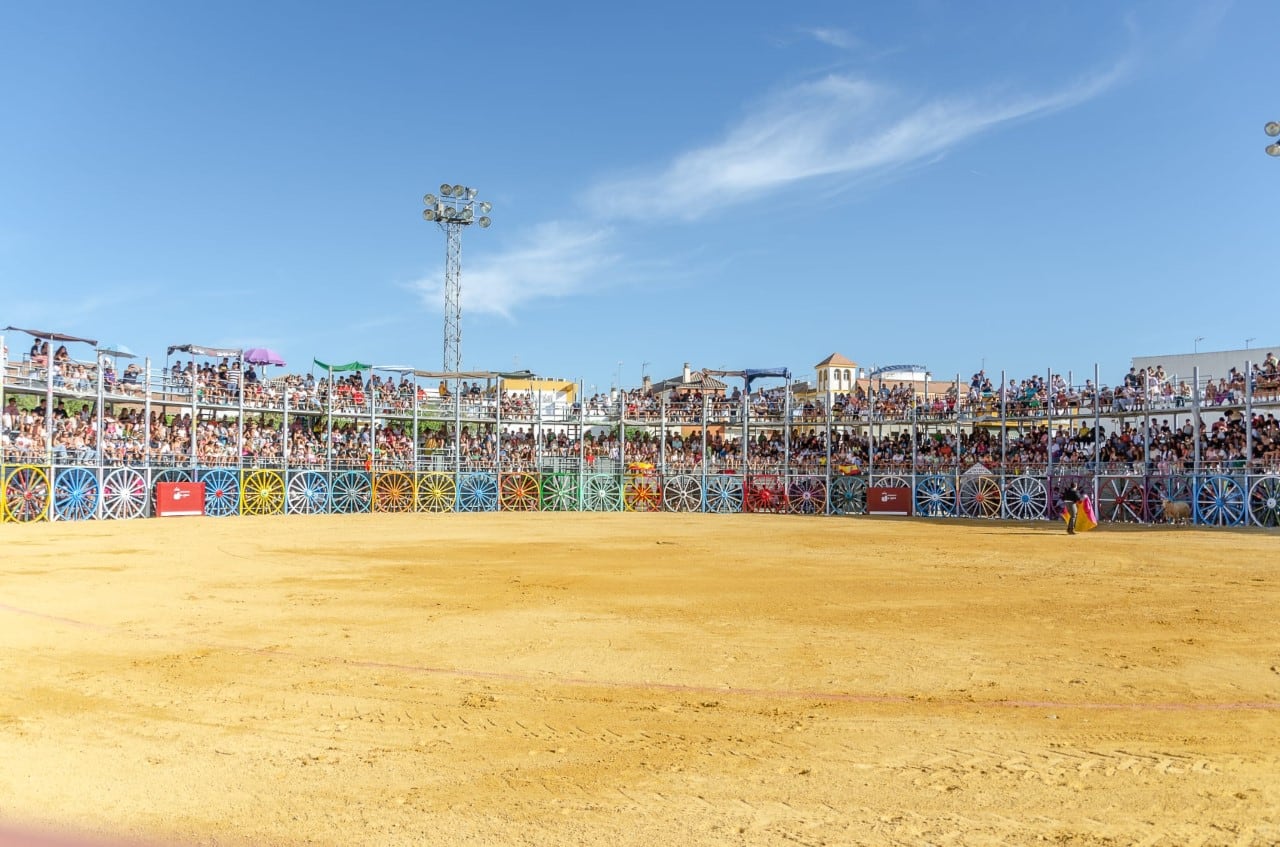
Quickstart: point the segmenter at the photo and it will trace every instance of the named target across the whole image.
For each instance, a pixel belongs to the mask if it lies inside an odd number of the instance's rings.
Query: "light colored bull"
[[[1163,499],[1161,502],[1164,516],[1166,521],[1170,523],[1178,523],[1187,524],[1191,523],[1192,515],[1192,508],[1190,503],[1186,502]]]

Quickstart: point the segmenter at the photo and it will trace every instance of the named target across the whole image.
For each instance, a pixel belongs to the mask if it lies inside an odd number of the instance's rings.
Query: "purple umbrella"
[[[268,348],[251,348],[244,351],[243,356],[243,360],[249,364],[270,365],[274,365],[283,367],[286,363],[278,353]]]

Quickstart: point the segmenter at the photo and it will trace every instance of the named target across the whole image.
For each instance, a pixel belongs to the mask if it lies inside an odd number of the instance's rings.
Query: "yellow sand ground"
[[[1280,842],[1280,533],[1107,527],[1068,539],[1059,525],[764,515],[502,514],[149,520],[0,528],[0,829],[58,828],[98,837],[183,845],[836,845],[875,844],[1270,845]]]

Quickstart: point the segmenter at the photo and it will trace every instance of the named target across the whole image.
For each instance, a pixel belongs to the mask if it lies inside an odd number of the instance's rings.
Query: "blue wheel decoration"
[[[1017,520],[1037,520],[1045,518],[1048,506],[1047,489],[1043,480],[1029,476],[1017,476],[1006,480],[1004,492],[1004,501],[1007,517]]]
[[[95,517],[99,498],[99,484],[96,475],[88,469],[76,467],[56,470],[54,474],[53,501],[54,520],[73,521],[85,520]]]
[[[1221,526],[1234,526],[1244,522],[1246,514],[1246,494],[1242,485],[1233,477],[1217,475],[1204,478],[1197,487],[1196,508],[1199,523]]]
[[[201,472],[201,480],[205,489],[205,512],[206,516],[223,517],[237,514],[239,506],[239,482],[237,474],[233,470],[221,469]]]
[[[369,512],[372,496],[371,482],[368,474],[356,471],[348,471],[338,474],[333,480],[330,498],[331,512],[347,514]]]
[[[288,480],[286,504],[288,514],[319,514],[327,511],[329,488],[324,474],[316,471],[305,471],[292,474]]]
[[[742,513],[743,501],[743,485],[741,476],[726,474],[707,475],[705,497],[707,510],[716,513]]]
[[[829,493],[829,506],[831,514],[840,515],[862,514],[866,512],[867,490],[866,478],[859,476],[846,475],[835,477],[832,481]]]
[[[919,516],[932,517],[952,517],[956,514],[957,493],[954,481],[949,475],[924,475],[917,480],[914,493],[915,514]]]
[[[468,473],[460,476],[457,484],[458,510],[472,512],[497,510],[499,501],[499,489],[497,480],[492,474],[482,473]]]

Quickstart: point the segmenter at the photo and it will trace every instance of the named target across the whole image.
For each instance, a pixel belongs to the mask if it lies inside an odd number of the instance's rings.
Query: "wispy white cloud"
[[[1108,70],[1051,93],[1036,96],[992,94],[916,101],[889,87],[853,76],[833,75],[777,92],[726,133],[724,140],[677,155],[669,164],[654,171],[595,184],[585,194],[586,205],[604,219],[650,219],[658,215],[695,219],[718,209],[751,200],[818,177],[850,180],[935,158],[969,138],[1010,122],[1049,114],[1090,100],[1113,86],[1127,72],[1125,63]]]
[[[847,30],[829,27],[812,27],[800,29],[802,34],[826,45],[847,50],[862,47],[862,40]]]
[[[597,286],[600,275],[617,262],[618,257],[610,245],[610,235],[608,229],[561,222],[551,222],[537,226],[506,252],[467,263],[463,269],[461,281],[462,308],[464,312],[498,314],[509,318],[518,307],[531,300],[569,296]],[[443,304],[443,272],[411,284],[427,307],[439,310]]]

